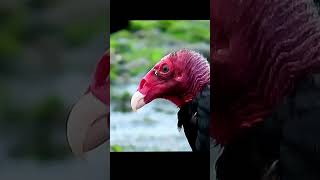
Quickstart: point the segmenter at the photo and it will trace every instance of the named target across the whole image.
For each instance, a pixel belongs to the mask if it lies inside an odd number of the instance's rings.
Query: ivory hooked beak
[[[109,139],[109,129],[107,121],[108,121],[109,115],[108,107],[94,96],[91,92],[89,92],[80,98],[80,99],[73,107],[69,115],[67,123],[67,134],[68,142],[73,152],[76,156],[81,156],[85,153],[93,149],[102,144]]]
[[[145,95],[144,95],[138,91],[136,91],[132,97],[131,100],[131,106],[133,111],[136,111],[145,105],[144,99]]]

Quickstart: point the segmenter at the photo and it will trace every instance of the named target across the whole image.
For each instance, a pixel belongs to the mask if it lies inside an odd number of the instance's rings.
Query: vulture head
[[[98,63],[94,72],[92,81],[87,90],[84,94],[72,108],[67,121],[67,136],[69,144],[74,154],[80,156],[84,153],[89,151],[95,148],[103,143],[109,139],[109,127],[110,123],[109,116],[109,89],[110,56],[108,51],[102,57]]]
[[[319,29],[320,25],[318,12],[312,0],[267,0],[247,0],[243,1],[237,0],[213,0],[211,8],[211,60],[214,68],[213,75],[213,88],[214,93],[212,119],[210,135],[220,144],[226,144],[234,138],[241,134],[243,130],[252,127],[266,119],[274,110],[288,96],[294,91],[296,84],[309,74],[320,70],[320,33]]]
[[[210,79],[210,69],[208,61],[200,54],[194,51],[184,49],[171,53],[162,58],[143,78],[140,83],[137,90],[132,97],[131,102],[132,109],[135,111],[157,98],[162,98],[170,101],[178,107],[180,107],[185,104],[192,100],[203,86],[209,83]]]

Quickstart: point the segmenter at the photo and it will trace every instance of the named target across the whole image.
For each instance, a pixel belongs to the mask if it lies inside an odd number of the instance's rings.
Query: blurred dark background
[[[109,44],[108,38],[109,20],[109,0],[99,0],[86,1],[78,0],[1,0],[0,5],[0,141],[0,179],[44,179],[86,179],[90,177],[94,179],[106,179],[106,168],[102,161],[103,154],[97,150],[88,155],[87,160],[79,160],[72,154],[66,140],[66,119],[71,107],[85,91],[89,84],[96,64]]]

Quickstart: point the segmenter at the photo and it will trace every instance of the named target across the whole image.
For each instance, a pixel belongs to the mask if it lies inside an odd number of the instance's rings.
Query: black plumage
[[[210,145],[209,131],[210,115],[210,85],[204,87],[202,91],[190,102],[181,107],[178,113],[178,128],[183,128],[184,132],[193,151],[209,151]]]
[[[289,97],[290,105],[290,113],[288,113],[288,118],[283,119],[282,134],[280,148],[280,153],[281,177],[282,180],[298,180],[302,179],[311,180],[319,180],[320,178],[319,166],[320,160],[320,120],[319,116],[320,112],[320,74],[312,74],[298,84],[295,91],[291,97]]]
[[[275,162],[279,161],[279,150],[281,130],[281,126],[280,122],[281,115],[275,112],[271,117],[253,127],[249,129],[236,139],[223,147],[223,150],[217,161],[215,165],[216,171],[216,178],[219,180],[232,180],[236,179],[257,180],[275,180],[274,177],[279,177],[279,164]]]
[[[219,157],[216,164],[216,172],[218,180],[244,179],[249,180],[274,180],[277,178],[283,180],[298,180],[302,179],[315,180],[320,180],[319,166],[320,158],[320,123],[319,119],[320,109],[320,74],[312,74],[300,82],[293,93],[288,96],[280,106],[276,107],[271,116],[267,118],[262,122],[247,130],[241,137],[225,146],[222,153]],[[263,179],[268,172],[269,175],[268,178]],[[270,169],[273,171],[269,174]]]

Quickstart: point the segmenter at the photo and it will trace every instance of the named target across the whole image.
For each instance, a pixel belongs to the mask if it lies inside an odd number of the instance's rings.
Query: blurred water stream
[[[111,127],[110,138],[111,146],[118,145],[122,147],[124,151],[191,151],[191,149],[184,134],[183,129],[179,132],[177,128],[177,116],[178,108],[169,101],[161,99],[156,99],[137,111],[139,112],[120,112],[115,110],[116,102],[111,100],[111,112],[110,116],[111,120]],[[138,82],[137,80],[136,83],[125,85],[117,85],[111,86],[111,91],[115,91],[114,94],[121,94],[128,92],[131,96],[136,90]],[[130,99],[126,104],[130,107]]]

